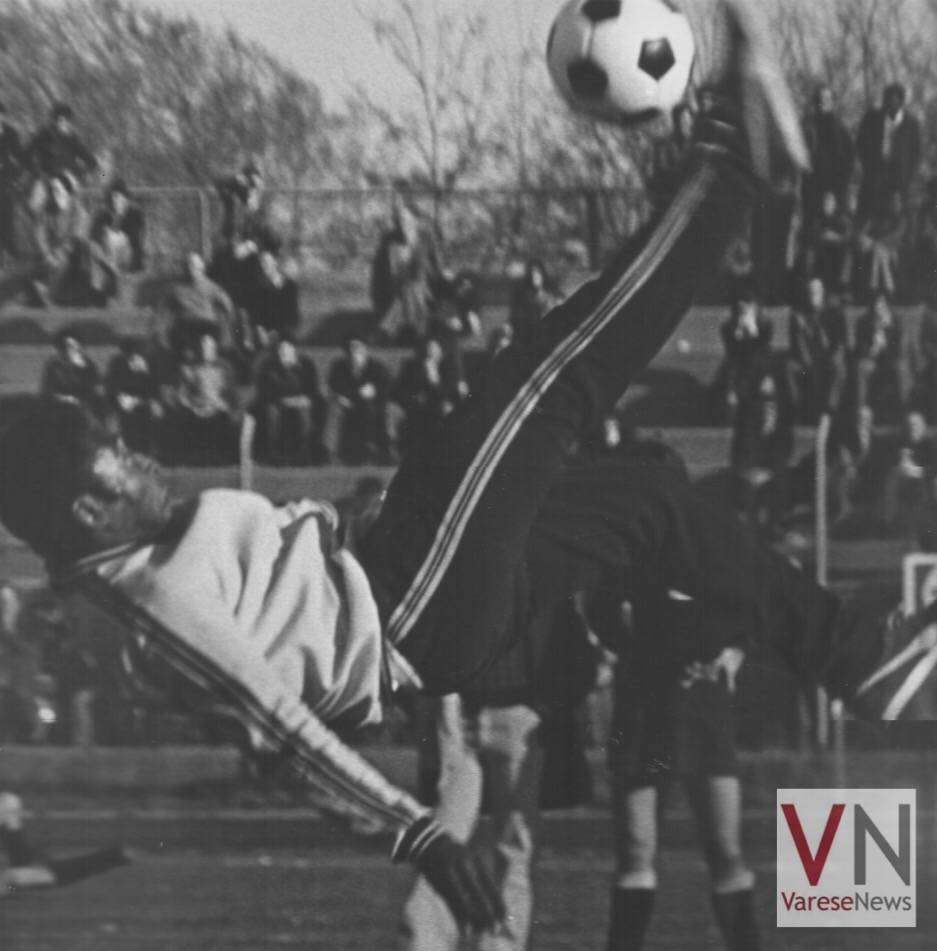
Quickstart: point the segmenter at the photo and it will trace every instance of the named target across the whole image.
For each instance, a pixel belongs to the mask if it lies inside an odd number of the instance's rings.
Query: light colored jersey
[[[228,490],[213,490],[201,493],[185,532],[177,541],[99,555],[82,565],[133,607],[131,623],[145,640],[156,641],[183,657],[186,675],[202,670],[214,696],[232,704],[255,736],[266,745],[297,747],[302,773],[324,796],[323,804],[372,826],[400,831],[426,812],[405,793],[392,786],[325,728],[324,722],[357,725],[380,720],[381,638],[379,617],[364,571],[352,555],[340,547],[336,538],[337,517],[332,507],[305,501],[278,508],[257,494]],[[119,597],[101,607],[123,615]]]

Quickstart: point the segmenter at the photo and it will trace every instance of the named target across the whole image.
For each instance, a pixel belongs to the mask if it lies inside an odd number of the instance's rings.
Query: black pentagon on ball
[[[649,40],[643,42],[638,63],[639,68],[658,82],[674,67],[676,60],[670,43],[667,37]]]
[[[588,0],[581,8],[581,13],[593,23],[597,23],[617,18],[621,14],[622,0]]]
[[[570,86],[573,92],[578,98],[588,101],[601,101],[606,94],[609,84],[609,78],[605,70],[593,61],[588,59],[582,59],[571,63],[568,67],[567,73]]]

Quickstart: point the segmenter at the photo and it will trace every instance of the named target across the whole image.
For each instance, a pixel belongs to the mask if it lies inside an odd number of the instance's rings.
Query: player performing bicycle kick
[[[123,621],[137,670],[172,689],[177,680],[235,711],[258,747],[287,756],[326,806],[394,834],[393,858],[410,861],[443,896],[462,925],[479,931],[493,927],[505,914],[485,860],[444,833],[427,810],[387,781],[328,730],[377,721],[385,698],[404,687],[440,694],[457,692],[519,637],[532,636],[526,621],[535,611],[618,569],[629,569],[690,597],[721,623],[707,628],[726,632],[725,643],[699,644],[699,659],[710,660],[734,638],[769,645],[800,677],[825,684],[831,693],[879,715],[907,672],[904,666],[873,683],[868,679],[891,658],[919,660],[926,614],[890,626],[867,610],[853,611],[782,559],[758,545],[732,516],[716,511],[662,466],[621,464],[569,465],[571,446],[615,403],[670,336],[703,280],[713,272],[768,168],[769,135],[797,165],[806,162],[797,119],[755,0],[681,4],[695,27],[701,94],[695,137],[679,187],[666,210],[600,275],[545,317],[522,349],[508,348],[495,360],[486,380],[448,421],[444,437],[407,457],[391,485],[383,508],[355,555],[339,546],[331,507],[307,502],[278,507],[252,493],[215,489],[184,501],[172,500],[154,464],[127,451],[79,408],[65,403],[41,403],[5,432],[0,443],[0,520],[44,558],[56,583]]]

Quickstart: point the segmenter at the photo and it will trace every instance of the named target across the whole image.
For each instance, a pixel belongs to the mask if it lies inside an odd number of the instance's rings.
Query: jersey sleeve
[[[295,771],[308,783],[319,806],[350,821],[356,828],[398,834],[428,813],[412,796],[388,782],[373,766],[339,740],[298,697],[287,691],[261,653],[251,643],[232,636],[235,618],[223,616],[223,610],[207,612],[205,606],[176,599],[169,608],[157,597],[145,609],[119,587],[92,573],[78,580],[79,593],[122,622],[130,638],[174,673],[235,713],[258,745],[287,754]]]

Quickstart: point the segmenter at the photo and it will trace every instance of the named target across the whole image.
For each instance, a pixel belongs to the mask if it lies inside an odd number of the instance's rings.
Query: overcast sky
[[[366,85],[372,95],[394,97],[394,71],[375,43],[370,28],[361,13],[387,6],[387,0],[218,0],[130,0],[135,4],[188,14],[214,27],[232,26],[244,35],[259,41],[289,64],[318,84],[332,106],[337,105],[356,82]],[[534,36],[536,44],[544,47],[549,24],[561,0],[439,0],[444,3],[470,4],[488,13],[494,35],[505,45],[505,56],[520,48],[522,32]]]

